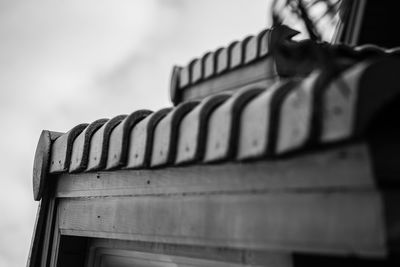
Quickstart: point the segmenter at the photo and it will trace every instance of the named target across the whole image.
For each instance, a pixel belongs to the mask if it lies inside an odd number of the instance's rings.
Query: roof
[[[121,115],[111,119],[101,119],[88,124],[79,124],[64,134],[44,130],[40,137],[35,157],[33,180],[34,184],[34,199],[40,200],[47,182],[49,174],[107,171],[116,171],[124,169],[148,169],[200,164],[217,164],[223,162],[245,162],[259,160],[272,160],[279,157],[292,157],[310,150],[326,149],[333,144],[345,142],[354,142],[365,135],[371,122],[383,108],[400,93],[400,88],[396,86],[400,68],[400,61],[391,55],[372,59],[360,60],[339,72],[321,68],[314,69],[311,73],[298,77],[276,78],[272,84],[264,86],[256,85],[248,86],[237,90],[213,93],[201,99],[181,101],[178,105],[153,112],[148,110],[139,110],[127,115]],[[378,54],[391,54],[387,51],[374,48],[364,48],[364,52],[370,49],[379,50]]]

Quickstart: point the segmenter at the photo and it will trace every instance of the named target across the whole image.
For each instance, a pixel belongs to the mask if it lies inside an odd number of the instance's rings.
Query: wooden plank
[[[93,262],[93,257],[95,253],[95,250],[102,248],[149,253],[154,253],[169,256],[187,257],[213,261],[240,264],[249,264],[265,266],[273,266],[278,267],[283,266],[288,267],[292,266],[292,255],[289,253],[284,253],[273,251],[255,251],[224,248],[218,248],[173,244],[120,240],[95,238],[91,238],[89,245],[90,252],[89,263]]]
[[[56,195],[61,198],[103,196],[132,195],[150,195],[186,193],[247,192],[289,191],[308,190],[331,190],[340,188],[344,189],[375,188],[375,183],[368,149],[365,144],[349,145],[332,149],[279,160],[211,165],[198,165],[183,167],[168,168],[156,170],[121,170],[113,172],[86,173],[76,174],[62,174],[57,177]]]
[[[386,240],[382,201],[378,192],[374,190],[340,191],[324,191],[284,193],[244,194],[179,195],[99,198],[62,199],[60,203],[60,230],[62,234],[129,240],[234,248],[261,249],[269,249],[292,252],[324,253],[366,255],[384,255],[386,251]]]
[[[237,143],[237,138],[239,122],[242,109],[251,99],[255,97],[263,91],[263,89],[257,88],[249,88],[251,89],[241,90],[236,93],[221,105],[215,109],[210,116],[207,128],[207,134],[204,161],[207,162],[213,162],[227,159],[230,157],[234,156]]]
[[[268,264],[267,266],[280,267],[289,267],[293,266],[290,257],[284,258],[279,258],[275,257],[261,265],[244,262],[242,263],[228,262],[191,257],[187,257],[168,255],[157,253],[147,253],[135,251],[134,251],[100,247],[93,250],[93,258],[90,266],[105,266],[103,267],[118,266],[125,267],[130,266],[173,267],[230,267],[228,266],[237,267],[246,267],[266,266],[263,264]],[[241,260],[245,262],[245,259]]]

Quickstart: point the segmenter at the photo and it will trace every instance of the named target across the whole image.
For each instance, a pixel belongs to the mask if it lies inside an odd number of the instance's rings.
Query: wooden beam
[[[57,179],[56,195],[63,198],[76,197],[162,194],[220,192],[278,191],[330,189],[341,188],[346,189],[375,188],[375,183],[372,172],[370,158],[367,148],[364,144],[356,144],[356,145],[340,147],[322,152],[316,152],[303,155],[290,159],[286,158],[272,161],[265,161],[211,165],[200,165],[152,170],[123,170],[93,173],[67,174],[61,174],[49,178]]]
[[[59,207],[59,227],[62,234],[91,237],[191,245],[259,250],[275,250],[285,252],[321,253],[366,256],[386,255],[386,241],[382,202],[379,192],[372,190],[333,190],[313,192],[279,192],[228,194],[198,194],[127,197],[113,197],[61,199]]]

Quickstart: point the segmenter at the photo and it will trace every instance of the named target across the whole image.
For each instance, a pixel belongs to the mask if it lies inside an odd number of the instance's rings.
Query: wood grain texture
[[[57,197],[64,198],[104,196],[119,196],[162,195],[199,193],[270,192],[293,192],[341,190],[357,190],[361,188],[375,188],[375,183],[370,156],[366,143],[354,144],[324,151],[315,152],[291,158],[271,161],[260,161],[241,163],[229,163],[214,165],[192,165],[184,167],[179,167],[150,170],[122,170],[107,172],[71,174],[58,174],[56,193]]]
[[[159,121],[168,114],[171,110],[171,108],[166,108],[157,111],[151,114],[141,121],[131,130],[129,140],[130,140],[126,168],[139,168],[148,167],[150,163],[153,143],[153,138],[154,130]]]
[[[64,172],[68,170],[70,163],[71,156],[73,143],[75,139],[89,124],[79,124],[66,133],[60,136],[52,143],[51,150],[51,160],[49,172],[51,173]]]
[[[236,93],[220,106],[215,109],[210,116],[207,128],[207,135],[204,162],[213,162],[227,159],[231,157],[236,153],[238,130],[239,122],[242,110],[249,100],[255,97],[264,90],[260,88],[252,88],[250,89],[242,90]]]
[[[90,143],[88,154],[89,154],[87,167],[86,171],[94,171],[102,169],[106,167],[107,158],[108,152],[109,142],[111,131],[128,115],[120,115],[111,119],[96,131],[92,136]]]
[[[135,125],[148,116],[153,112],[149,110],[139,110],[132,113],[128,116],[119,124],[112,130],[109,139],[109,143],[107,160],[106,169],[108,170],[113,169],[124,166],[126,164],[128,153],[130,132]]]
[[[177,147],[176,164],[185,164],[203,159],[207,130],[208,120],[211,113],[214,109],[228,99],[232,95],[225,93],[219,93],[221,94],[214,95],[204,98],[198,106],[197,106],[184,117],[181,122],[178,129],[179,133]]]
[[[374,190],[358,191],[283,193],[250,194],[186,195],[100,198],[78,199],[62,199],[59,206],[60,228],[62,234],[118,239],[218,247],[255,249],[259,250],[268,249],[292,252],[325,253],[367,255],[384,255],[386,251],[386,241],[382,202],[378,193]]]
[[[82,171],[86,169],[88,162],[90,141],[94,133],[109,120],[107,119],[100,119],[95,121],[86,127],[75,139],[73,143],[72,149],[71,160],[69,168],[70,173]]]
[[[195,107],[199,103],[196,101],[192,101],[186,102],[180,104],[170,112],[163,118],[160,121],[155,127],[154,132],[152,151],[151,158],[150,167],[159,167],[164,165],[171,164],[175,162],[176,155],[177,143],[179,135],[179,126],[183,117]]]

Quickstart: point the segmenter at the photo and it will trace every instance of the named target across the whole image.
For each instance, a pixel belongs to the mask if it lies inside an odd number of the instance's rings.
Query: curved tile
[[[89,124],[80,124],[74,127],[66,133],[58,137],[53,143],[51,149],[51,160],[49,172],[52,173],[64,172],[68,170],[70,163],[71,156],[72,150],[72,146],[75,139]]]
[[[125,119],[126,115],[120,115],[111,119],[97,130],[92,136],[90,143],[88,155],[88,162],[86,171],[95,171],[100,170],[106,167],[106,163],[107,159],[108,151],[109,140],[111,132],[123,119]]]
[[[264,57],[270,53],[269,45],[271,36],[271,30],[269,29],[265,29],[257,35],[257,46],[258,46],[257,50],[258,54],[258,58]]]
[[[315,84],[322,72],[318,71],[315,71],[306,78],[293,90],[287,94],[281,105],[279,113],[277,114],[279,120],[278,132],[276,141],[275,154],[281,154],[286,153],[300,148],[305,145],[310,138],[312,122],[314,97]]]
[[[224,93],[213,95],[205,98],[191,111],[183,118],[179,126],[179,134],[177,148],[176,164],[180,164],[192,162],[199,160],[203,157],[205,148],[205,143],[207,131],[207,123],[210,115],[213,110],[229,98],[232,94]]]
[[[219,48],[216,52],[215,50],[216,66],[216,73],[219,74],[223,73],[224,72],[229,69],[229,60],[228,49],[224,47],[223,48]]]
[[[353,135],[356,112],[356,105],[358,97],[358,78],[365,70],[369,64],[365,61],[347,70],[322,89],[322,108],[320,108],[321,116],[321,120],[320,127],[321,125],[320,142],[325,143],[337,141],[349,138]]]
[[[215,53],[213,52],[208,52],[203,56],[202,61],[203,66],[204,70],[204,80],[213,76],[215,72]]]
[[[256,36],[249,36],[243,41],[244,59],[244,64],[247,64],[252,62],[257,59],[258,51],[258,45],[257,43],[258,41]]]
[[[175,105],[177,104],[181,101],[181,97],[180,84],[180,77],[182,69],[182,68],[177,66],[173,66],[170,82],[170,98],[171,102]]]
[[[119,124],[112,130],[109,140],[109,146],[107,159],[106,170],[117,168],[126,164],[128,152],[130,132],[135,125],[152,113],[152,111],[148,110],[139,110],[132,113],[128,116]]]
[[[283,87],[287,82],[278,81],[259,95],[253,99],[244,107],[240,120],[238,146],[237,159],[243,160],[260,157],[266,155],[269,144],[268,144],[271,125],[271,116],[273,116],[272,107],[272,101],[275,95],[279,90],[284,89]]]
[[[243,42],[235,41],[236,42],[232,42],[228,47],[229,67],[229,69],[233,69],[238,67],[241,66],[241,65],[243,61],[243,46],[242,48]]]
[[[226,159],[232,157],[235,152],[237,145],[237,138],[240,115],[243,108],[246,103],[263,91],[263,89],[257,88],[251,88],[239,91],[236,93],[220,106],[213,111],[209,119],[208,126],[204,162],[214,162]]]
[[[34,200],[38,201],[41,199],[47,183],[47,174],[49,166],[50,158],[51,146],[55,139],[62,135],[62,133],[54,132],[43,130],[40,136],[36,149],[34,159],[32,179]]]
[[[176,155],[176,151],[177,141],[179,133],[179,125],[183,117],[195,107],[198,103],[198,101],[191,101],[182,103],[175,108],[159,121],[155,128],[154,133],[150,167],[158,167],[164,165],[173,163],[175,159]]]
[[[79,172],[85,170],[87,166],[88,160],[88,154],[90,141],[94,132],[109,120],[107,119],[100,119],[95,121],[86,127],[75,139],[72,147],[71,162],[70,160],[69,171],[70,173]]]
[[[153,136],[155,127],[161,119],[167,115],[172,109],[170,108],[165,108],[153,113],[142,120],[131,130],[129,140],[130,140],[126,168],[141,168],[148,167],[150,162],[153,143]]]

